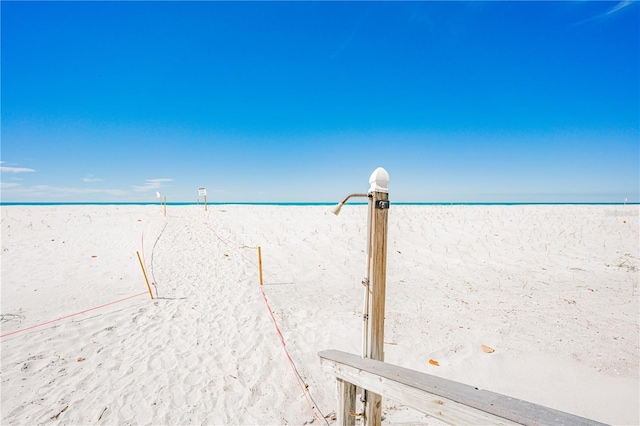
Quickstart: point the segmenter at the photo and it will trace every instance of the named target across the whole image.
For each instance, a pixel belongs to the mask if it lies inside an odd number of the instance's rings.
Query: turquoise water
[[[625,205],[621,202],[513,202],[424,202],[392,202],[391,205],[422,206],[490,206],[525,205]],[[160,202],[0,202],[0,206],[72,206],[95,205],[160,205]],[[283,206],[332,206],[337,204],[337,202],[217,202],[206,204],[211,205],[228,205]],[[193,202],[167,202],[167,206],[183,206],[196,205],[199,203]],[[366,202],[355,202],[347,204],[356,205],[366,205]],[[640,203],[630,203],[626,205],[639,205]]]

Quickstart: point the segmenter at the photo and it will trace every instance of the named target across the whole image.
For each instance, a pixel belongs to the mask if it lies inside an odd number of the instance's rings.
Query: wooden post
[[[336,425],[351,426],[355,426],[356,394],[356,386],[353,384],[339,378],[337,379],[338,395],[338,401],[339,405],[336,414],[337,418]]]
[[[136,252],[142,269],[143,273],[148,289],[151,299],[154,299],[153,295],[147,276],[146,271],[145,269],[140,255],[139,252]]]
[[[201,186],[198,190],[198,193],[199,197],[202,196],[204,197],[204,203],[205,211],[207,211],[207,199],[206,188],[202,187]],[[199,201],[199,198],[198,199]]]
[[[388,192],[389,175],[385,169],[378,167],[371,175],[369,179],[370,187],[368,194],[351,194],[346,197],[331,211],[337,215],[344,204],[351,196],[365,196],[369,197],[367,252],[367,276],[363,282],[365,286],[364,309],[363,340],[362,357],[380,361],[384,361],[384,325],[386,278],[386,260],[389,199]],[[363,387],[362,398],[364,405],[365,426],[381,426],[381,404],[382,400],[381,395],[366,391]],[[339,382],[339,411],[346,410],[345,405],[351,405],[345,398],[351,398],[350,394],[354,389],[346,389],[344,384]],[[344,414],[338,424],[347,424]]]
[[[166,218],[166,194],[164,197],[164,215]]]
[[[375,192],[373,202],[373,209],[371,230],[370,279],[369,292],[371,296],[371,300],[370,307],[371,311],[369,323],[369,358],[381,361],[384,361],[383,345],[384,331],[385,298],[386,292],[386,266],[388,211],[389,203],[387,193]]]
[[[261,252],[261,248],[262,247],[258,246],[258,253],[259,267],[259,271],[260,285],[263,285],[262,263]]]
[[[370,316],[368,322],[368,358],[384,362],[384,327],[386,284],[386,263],[389,199],[387,185],[389,181],[388,173],[383,168],[378,168],[372,174],[369,181],[372,185],[368,193],[372,196],[371,207],[369,249],[369,283],[368,290],[370,297]],[[367,392],[365,407],[365,426],[379,426],[381,422],[381,413],[382,397],[372,392]]]

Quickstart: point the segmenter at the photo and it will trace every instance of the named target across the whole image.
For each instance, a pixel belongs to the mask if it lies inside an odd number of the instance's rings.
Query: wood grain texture
[[[362,358],[356,355],[334,350],[327,350],[319,353],[323,370],[333,374],[338,378],[381,395],[395,400],[450,424],[501,424],[546,425],[575,425],[594,426],[602,423],[521,400],[427,374],[371,359]]]

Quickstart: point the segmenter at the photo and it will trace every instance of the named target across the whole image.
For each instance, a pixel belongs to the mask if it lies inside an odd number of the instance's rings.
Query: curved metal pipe
[[[370,194],[354,193],[347,196],[339,203],[333,208],[332,207],[331,212],[337,215],[339,214],[342,207],[350,198],[355,197],[368,197],[369,195]]]

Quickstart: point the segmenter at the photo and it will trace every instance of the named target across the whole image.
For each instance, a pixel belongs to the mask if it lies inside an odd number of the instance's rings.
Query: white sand
[[[328,348],[361,353],[361,283],[365,270],[366,206],[345,205],[339,217],[327,213],[328,207],[304,207],[215,205],[205,214],[202,206],[169,206],[167,219],[159,206],[4,206],[1,210],[1,293],[2,335],[144,292],[146,286],[135,251],[143,254],[149,277],[157,286],[158,300],[144,295],[1,338],[1,421],[2,425],[69,424],[264,424],[318,424],[288,362],[259,288],[256,245],[262,246],[265,292],[290,354],[323,415],[336,411],[334,379],[321,371],[317,352]],[[394,206],[390,209],[385,350],[386,361],[604,422],[630,425],[639,423],[639,206]],[[386,398],[383,409],[386,423],[437,424],[433,419]],[[483,353],[481,344],[495,348],[494,354]]]

